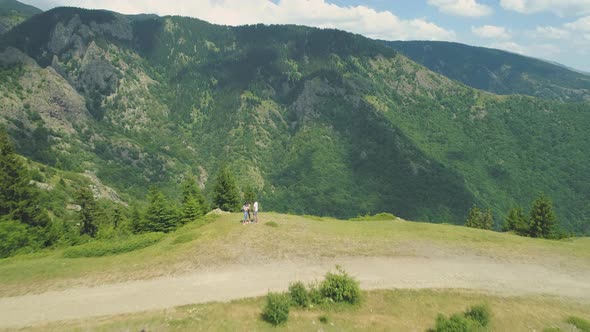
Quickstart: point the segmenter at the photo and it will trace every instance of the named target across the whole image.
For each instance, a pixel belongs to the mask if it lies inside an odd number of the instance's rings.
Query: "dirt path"
[[[543,294],[562,296],[585,302],[590,302],[590,271],[566,272],[538,265],[498,262],[487,258],[475,257],[442,258],[400,257],[395,258],[376,257],[372,258],[362,257],[326,258],[319,261],[285,261],[256,265],[234,265],[198,271],[183,275],[149,280],[141,280],[109,285],[103,285],[93,288],[77,288],[34,295],[0,298],[0,328],[13,328],[53,321],[85,318],[93,316],[119,314],[158,309],[187,304],[229,300],[264,295],[269,290],[285,290],[290,282],[299,280],[308,282],[321,279],[326,272],[338,264],[360,281],[363,289],[403,288],[453,288],[478,289],[483,291],[510,295]]]

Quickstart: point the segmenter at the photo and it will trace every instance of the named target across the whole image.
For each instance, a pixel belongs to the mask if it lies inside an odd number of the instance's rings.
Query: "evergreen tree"
[[[194,197],[190,197],[182,204],[181,219],[182,223],[186,223],[194,221],[203,215],[202,211],[203,211],[198,201]]]
[[[483,217],[481,211],[477,206],[473,205],[468,214],[468,216],[465,223],[465,226],[473,228],[482,228],[483,222]]]
[[[174,209],[170,207],[169,203],[163,194],[157,188],[151,187],[148,196],[149,205],[145,217],[145,226],[143,229],[150,232],[168,232],[173,230],[176,226],[176,220],[177,220]]]
[[[529,233],[531,237],[552,238],[556,233],[556,218],[551,201],[542,192],[539,197],[534,202],[530,214],[530,226]]]
[[[503,231],[508,232],[513,232],[521,236],[529,236],[529,226],[527,221],[524,215],[523,209],[521,207],[517,207],[513,208],[509,211],[503,227]]]
[[[0,216],[8,215],[10,219],[18,221],[34,227],[46,227],[50,221],[46,210],[41,207],[38,195],[38,190],[29,183],[31,178],[20,158],[15,152],[15,148],[7,134],[4,128],[0,128]]]
[[[491,209],[486,209],[486,213],[482,213],[482,218],[480,228],[483,229],[488,230],[492,230],[494,222],[493,221],[493,215]]]
[[[183,222],[188,222],[193,221],[198,218],[202,216],[206,213],[208,209],[206,200],[201,190],[197,185],[196,178],[192,175],[188,175],[184,181],[182,185],[182,205],[181,218]]]
[[[95,237],[98,230],[96,223],[96,219],[98,207],[91,190],[85,187],[82,187],[76,192],[75,197],[77,203],[81,206],[80,215],[80,236],[85,234],[90,236]]]
[[[219,208],[224,211],[237,212],[240,208],[240,203],[239,194],[235,179],[229,169],[224,165],[219,172],[213,190],[213,200],[214,208]]]

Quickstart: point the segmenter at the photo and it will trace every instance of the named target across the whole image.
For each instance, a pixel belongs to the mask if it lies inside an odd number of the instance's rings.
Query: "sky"
[[[20,0],[44,10],[59,6],[72,6],[97,9],[107,9],[127,14],[150,13],[161,15],[178,15],[194,17],[213,23],[229,25],[237,25],[261,23],[270,24],[297,24],[325,28],[335,28],[364,35],[371,38],[387,40],[430,40],[453,41],[476,46],[490,47],[557,62],[579,70],[590,72],[590,0],[288,0],[66,0]]]

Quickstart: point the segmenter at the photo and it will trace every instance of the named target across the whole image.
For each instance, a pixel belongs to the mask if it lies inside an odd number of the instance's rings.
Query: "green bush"
[[[590,332],[590,322],[581,318],[572,316],[566,320],[566,323],[576,326],[576,328],[582,332]]]
[[[73,247],[67,248],[62,255],[67,258],[93,257],[97,257],[121,254],[148,247],[160,241],[164,235],[163,233],[149,233],[130,237],[124,240],[117,241],[113,240],[95,241]]]
[[[485,327],[489,324],[491,315],[489,308],[485,305],[477,305],[470,308],[462,314],[454,314],[448,318],[440,313],[436,319],[435,328],[428,331],[433,332],[466,332],[477,331],[483,327]]]
[[[337,266],[338,273],[327,273],[324,281],[320,285],[320,291],[323,298],[330,299],[335,302],[346,302],[352,304],[356,304],[360,302],[361,292],[358,281],[349,276],[340,266]]]
[[[21,253],[28,253],[34,251],[40,247],[39,241],[33,232],[34,230],[20,222],[9,220],[0,220],[0,258],[2,258]]]
[[[305,286],[302,282],[292,283],[289,287],[289,294],[294,305],[299,306],[304,308],[309,306],[310,302],[310,297],[308,292]]]
[[[291,299],[287,294],[273,293],[272,292],[267,294],[267,302],[262,315],[263,319],[268,322],[276,326],[285,322],[288,320],[289,310]]]
[[[475,322],[481,326],[484,327],[488,325],[490,321],[491,314],[489,308],[485,305],[477,305],[472,307],[467,311],[465,313],[465,317]]]
[[[310,285],[309,288],[308,292],[311,303],[318,304],[322,304],[327,302],[325,297],[323,297],[318,284],[314,285]]]
[[[455,314],[448,318],[440,313],[436,319],[436,323],[435,328],[430,330],[432,332],[469,332],[473,331],[472,322],[463,316],[459,314]]]

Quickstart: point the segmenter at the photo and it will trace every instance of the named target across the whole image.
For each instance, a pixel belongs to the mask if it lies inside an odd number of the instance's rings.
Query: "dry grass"
[[[147,331],[279,331],[283,330],[300,331],[322,330],[327,331],[424,331],[433,326],[436,315],[442,313],[447,315],[465,311],[469,306],[485,303],[492,309],[491,331],[540,331],[549,327],[560,327],[566,331],[568,327],[564,320],[573,315],[586,319],[590,319],[590,305],[564,302],[558,298],[544,297],[504,297],[488,295],[472,291],[454,290],[380,290],[364,292],[364,300],[360,306],[342,306],[335,308],[292,309],[287,325],[275,328],[261,320],[260,314],[264,305],[264,298],[247,299],[225,303],[213,303],[201,305],[191,305],[165,310],[58,323],[26,329],[22,331],[139,331],[143,329]],[[320,322],[320,317],[326,317],[327,323]]]
[[[241,225],[239,214],[223,215],[216,221],[201,227],[197,225],[187,225],[151,247],[115,256],[71,259],[64,258],[62,250],[26,255],[0,260],[0,296],[16,295],[63,289],[75,286],[85,286],[129,280],[145,279],[186,272],[205,267],[233,264],[265,263],[279,260],[300,258],[310,260],[323,257],[356,256],[396,256],[455,257],[467,254],[514,262],[541,263],[546,266],[575,271],[590,268],[590,238],[581,238],[558,241],[525,238],[514,235],[479,230],[456,226],[409,222],[401,220],[343,221],[330,218],[306,217],[268,213],[262,213],[258,224]],[[265,222],[275,222],[279,227],[264,227]]]

